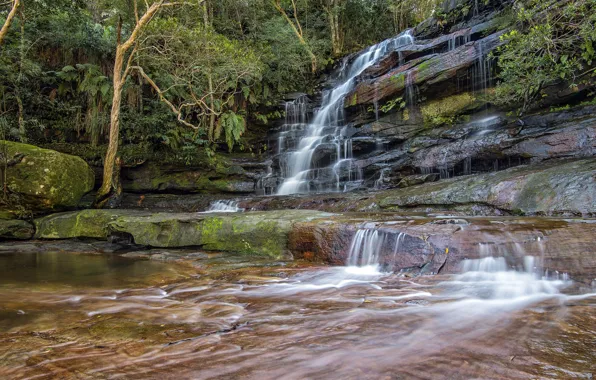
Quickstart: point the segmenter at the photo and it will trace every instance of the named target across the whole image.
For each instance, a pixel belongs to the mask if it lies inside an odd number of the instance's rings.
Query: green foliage
[[[154,151],[174,156],[189,163],[197,154],[213,156],[219,145],[251,152],[258,150],[249,144],[256,134],[250,129],[282,116],[277,106],[288,92],[311,92],[316,87],[318,77],[311,72],[311,59],[290,26],[268,0],[207,0],[205,9],[191,1],[184,5],[165,8],[156,15],[139,39],[139,50],[130,62],[140,66],[162,91],[162,98],[137,71],[132,71],[125,85],[121,116],[120,136],[124,152],[127,146],[142,147],[144,152]],[[134,2],[129,0],[26,0],[22,18],[16,18],[1,48],[0,61],[0,111],[6,121],[9,139],[26,139],[35,144],[87,144],[93,152],[106,143],[112,95],[112,75],[119,22],[122,28],[122,40],[130,36],[135,24]],[[344,52],[354,51],[394,35],[432,13],[437,0],[408,1],[394,0],[334,0],[331,14],[338,16]],[[337,57],[333,56],[327,0],[296,0],[296,11],[289,1],[282,1],[288,16],[300,24],[309,49],[315,53],[320,70],[327,70]],[[178,107],[183,121],[196,126],[196,130],[182,124],[163,99]],[[136,2],[140,12],[156,0]],[[0,4],[0,18],[6,15],[8,3]]]
[[[520,26],[501,37],[507,44],[498,50],[499,57],[500,81],[495,94],[495,102],[500,105],[511,106],[521,104],[519,114],[523,113],[537,103],[544,95],[543,88],[562,82],[566,83],[573,89],[584,83],[593,81],[595,56],[594,47],[596,40],[596,0],[577,0],[565,2],[527,0],[518,4],[517,19]]]

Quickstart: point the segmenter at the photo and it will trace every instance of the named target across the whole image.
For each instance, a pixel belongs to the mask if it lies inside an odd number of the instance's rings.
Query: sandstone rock
[[[5,144],[9,158],[22,155],[18,163],[8,167],[6,180],[9,191],[18,194],[24,206],[34,210],[56,210],[76,207],[83,196],[92,190],[94,185],[94,173],[86,163],[81,158],[21,143],[2,141],[0,144]]]
[[[388,192],[379,203],[382,208],[411,208],[419,206],[438,207],[449,205],[483,204],[514,213],[526,215],[596,215],[596,159],[588,159],[568,162],[553,162],[532,166],[523,166],[499,172],[457,178]]]
[[[445,54],[426,56],[417,61],[413,61],[392,71],[377,79],[361,82],[346,98],[345,107],[370,104],[374,102],[402,95],[407,88],[408,76],[413,85],[429,87],[455,77],[459,70],[466,69],[474,64],[484,55],[503,44],[499,37],[505,32],[497,32],[485,38],[463,46]]]
[[[111,222],[124,215],[150,215],[144,212],[125,210],[96,210],[91,209],[75,212],[68,212],[49,215],[35,220],[36,232],[35,239],[60,239],[83,238],[106,238],[108,235],[108,224]]]
[[[173,193],[179,192],[202,193],[253,193],[255,189],[255,180],[250,176],[239,166],[235,165],[213,169],[178,167],[167,165],[160,165],[149,163],[139,167],[122,169],[122,185],[124,191],[138,193]]]

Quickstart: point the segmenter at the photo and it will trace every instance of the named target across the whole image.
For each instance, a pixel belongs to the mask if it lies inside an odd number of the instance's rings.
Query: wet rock
[[[406,77],[410,76],[413,85],[429,87],[446,81],[456,76],[458,71],[468,68],[473,65],[484,55],[504,43],[499,39],[503,32],[497,32],[481,40],[466,45],[445,54],[426,56],[419,62],[411,62],[388,73],[373,81],[363,81],[346,98],[345,107],[351,107],[359,105],[371,104],[376,101],[398,96],[406,91],[407,81]]]
[[[237,165],[225,166],[219,166],[215,169],[195,168],[172,166],[165,166],[148,163],[138,167],[122,169],[122,184],[124,192],[143,193],[174,193],[179,192],[202,193],[253,193],[255,189],[255,175],[247,174],[243,168]]]
[[[439,175],[435,173],[430,174],[412,175],[404,178],[399,182],[398,187],[403,188],[409,187],[425,183],[431,182],[435,182],[439,180]]]
[[[23,206],[33,210],[58,210],[76,207],[83,196],[92,190],[94,185],[94,173],[83,159],[51,150],[40,148],[30,145],[7,141],[2,141],[1,144],[5,144],[7,150],[8,158],[19,157],[13,164],[8,166],[6,174],[7,187],[10,192],[17,194]]]
[[[35,220],[36,232],[35,239],[61,239],[84,238],[107,238],[108,234],[108,224],[111,222],[124,215],[148,215],[148,213],[139,211],[123,210],[94,210],[90,209],[76,212],[69,212],[54,214]]]
[[[4,219],[0,219],[0,240],[6,239],[7,240],[25,240],[29,239],[33,237],[35,231],[34,227],[31,223],[21,220],[14,219],[8,220]]]
[[[551,162],[533,166],[524,166],[494,173],[457,178],[389,192],[380,202],[381,208],[410,208],[419,206],[438,207],[449,205],[482,204],[519,214],[530,215],[540,214],[547,215],[596,215],[596,159],[588,159],[576,161]]]

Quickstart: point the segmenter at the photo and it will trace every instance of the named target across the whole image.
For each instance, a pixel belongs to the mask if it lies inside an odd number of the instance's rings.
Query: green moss
[[[34,232],[34,227],[29,223],[25,221],[13,219],[11,220],[0,220],[0,238],[9,239],[24,240],[29,239],[33,236]]]
[[[85,237],[90,238],[105,238],[109,235],[107,227],[110,222],[115,220],[124,212],[116,210],[93,210],[91,209],[78,212],[71,212],[55,214],[51,215],[35,220],[36,232],[35,237],[38,239],[64,239]]]
[[[416,65],[416,70],[421,74],[428,70],[431,66],[433,62],[433,60],[431,59],[424,61],[417,66]]]
[[[405,73],[400,73],[391,77],[391,81],[393,84],[397,89],[401,89],[405,88]]]
[[[93,189],[95,177],[93,172],[90,168],[81,158],[25,144],[4,141],[0,141],[0,144],[6,144],[8,156],[12,158],[21,153],[23,157],[19,163],[7,169],[7,186],[12,193],[17,194],[23,199],[23,205],[35,209],[55,209],[76,207],[83,195],[87,193]]]
[[[421,110],[425,125],[431,127],[453,123],[459,115],[468,109],[476,103],[476,99],[471,93],[463,93],[445,98],[428,102],[421,107]]]

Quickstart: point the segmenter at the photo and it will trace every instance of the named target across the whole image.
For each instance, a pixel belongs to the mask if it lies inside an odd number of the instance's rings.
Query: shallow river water
[[[464,262],[461,275],[411,278],[379,272],[377,267],[317,267],[304,263],[249,262],[241,257],[199,254],[184,264],[136,260],[115,256],[42,253],[0,255],[0,379],[84,379],[88,378],[159,379],[480,379],[593,378],[596,373],[596,296],[593,289],[575,284],[563,277],[547,279],[533,273],[531,257],[526,261],[527,269],[514,272],[498,259],[488,258]]]

